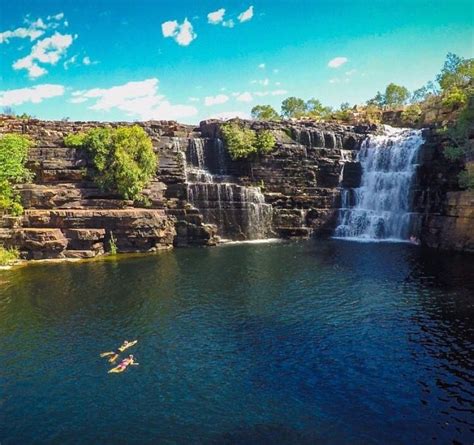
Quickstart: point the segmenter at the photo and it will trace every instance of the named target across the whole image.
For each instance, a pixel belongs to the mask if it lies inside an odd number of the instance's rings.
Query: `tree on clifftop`
[[[307,110],[305,101],[303,99],[294,97],[289,97],[282,102],[281,107],[281,113],[284,118],[300,118],[305,115]]]
[[[254,107],[253,107],[251,111],[251,115],[253,119],[261,120],[266,121],[273,121],[281,119],[277,112],[272,106],[268,105],[258,105]]]

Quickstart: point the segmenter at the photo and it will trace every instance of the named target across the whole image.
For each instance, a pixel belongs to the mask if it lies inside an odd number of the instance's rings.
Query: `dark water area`
[[[72,264],[45,264],[0,272],[0,444],[58,443],[261,444],[472,444],[474,436],[474,257],[443,254],[403,244],[365,244],[332,240],[291,243],[231,245],[207,249],[183,249],[152,256]],[[140,340],[131,351],[140,363],[121,374],[108,374],[109,364],[98,354],[118,347],[125,338]]]

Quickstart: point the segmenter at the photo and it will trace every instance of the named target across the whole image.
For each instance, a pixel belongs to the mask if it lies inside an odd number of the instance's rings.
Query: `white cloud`
[[[205,97],[204,102],[205,106],[210,106],[219,104],[223,104],[229,100],[228,96],[223,94],[219,94],[215,96],[209,96]]]
[[[250,6],[247,10],[243,11],[238,17],[238,19],[241,23],[244,22],[251,20],[254,14],[253,6]]]
[[[273,69],[273,73],[276,74],[280,73],[279,72],[279,69]]]
[[[227,112],[222,112],[210,115],[210,116],[205,119],[214,119],[227,120],[235,118],[246,119],[250,119],[250,115],[248,113],[240,111],[225,111]]]
[[[82,62],[85,65],[90,65],[91,63],[91,61],[89,57],[88,56],[84,56],[86,57],[83,57]]]
[[[63,14],[62,12],[55,15],[53,15],[47,16],[47,20],[54,20],[59,21],[63,19],[64,17],[64,12]]]
[[[345,72],[346,77],[347,76],[351,76],[357,72],[357,70],[356,69],[352,69],[350,70]]]
[[[207,15],[208,23],[211,24],[216,25],[222,22],[225,14],[225,8],[221,8],[217,10],[208,14]]]
[[[14,38],[28,38],[32,41],[36,40],[50,30],[57,28],[61,24],[56,22],[58,22],[64,18],[64,13],[59,13],[59,14],[47,16],[46,23],[41,17],[34,21],[29,20],[27,16],[25,22],[28,26],[19,27],[13,30],[7,30],[0,33],[0,43],[9,43],[9,39]],[[67,27],[67,21],[62,24]]]
[[[199,98],[195,97],[190,97],[189,96],[188,101],[193,102],[199,102],[200,100]]]
[[[334,84],[338,83],[341,81],[337,78],[333,78],[329,80],[329,83]]]
[[[333,68],[338,68],[346,63],[349,60],[345,57],[336,57],[334,58],[328,62],[328,67]]]
[[[42,102],[42,100],[63,95],[65,90],[64,86],[56,84],[42,84],[34,86],[35,87],[0,91],[0,106],[20,105],[27,102],[36,103]]]
[[[222,22],[222,26],[229,28],[233,28],[235,25],[233,18]]]
[[[239,94],[236,98],[236,100],[242,102],[251,102],[253,99],[253,97],[251,93],[249,92],[245,92],[241,94]]]
[[[276,96],[280,95],[284,95],[288,93],[288,91],[283,89],[276,89],[278,90],[268,91],[259,91],[253,92],[253,95],[260,97],[264,97],[269,95]]]
[[[52,36],[39,40],[33,47],[29,55],[14,62],[13,66],[14,70],[27,69],[30,78],[35,78],[47,73],[47,70],[39,66],[38,63],[55,65],[65,53],[67,49],[73,42],[73,36],[68,34],[63,34],[57,32]]]
[[[84,97],[75,97],[71,99],[68,101],[71,103],[82,103],[87,101],[88,99]]]
[[[186,17],[181,25],[176,20],[164,22],[161,26],[162,30],[162,33],[165,38],[173,38],[179,45],[184,46],[188,46],[191,42],[197,38],[197,34],[194,32],[193,27],[190,21]]]
[[[158,78],[151,78],[141,81],[129,82],[125,84],[108,88],[96,88],[88,90],[80,90],[72,93],[73,99],[69,100],[74,103],[80,103],[90,100],[93,102],[88,108],[97,111],[109,111],[113,109],[117,109],[124,112],[129,116],[137,117],[144,120],[154,119],[157,120],[163,120],[167,119],[172,120],[196,115],[198,111],[194,106],[170,103],[163,95],[158,94]]]
[[[161,28],[162,26],[162,33],[165,38],[168,37],[173,37],[178,28],[178,22],[175,20],[171,21],[169,21],[162,23]]]
[[[75,63],[77,59],[77,55],[72,56],[72,57],[65,61],[63,65],[66,70],[70,67],[68,66],[75,64]]]
[[[266,67],[265,63],[260,63],[258,66],[258,68],[263,69],[265,69],[265,65]]]

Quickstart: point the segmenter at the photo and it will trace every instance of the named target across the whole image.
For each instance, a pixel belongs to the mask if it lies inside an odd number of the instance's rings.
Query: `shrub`
[[[116,255],[118,251],[118,250],[115,237],[114,238],[113,232],[110,233],[109,246],[109,251],[111,255]]]
[[[0,245],[0,266],[3,266],[8,265],[17,260],[18,260],[19,256],[19,252],[18,250],[13,248],[7,249],[4,247]]]
[[[474,190],[474,168],[470,168],[468,167],[467,169],[462,171],[458,176],[458,182],[460,187],[466,189],[470,190]]]
[[[94,168],[91,173],[95,183],[104,190],[117,191],[123,198],[135,200],[139,198],[143,190],[155,174],[158,159],[154,152],[151,140],[142,127],[136,125],[129,127],[119,127],[115,129],[105,128],[94,128],[83,134],[69,135],[65,137],[65,145],[75,147],[84,147],[91,157]]]
[[[272,133],[268,130],[264,130],[257,132],[251,129],[245,127],[235,122],[230,122],[221,126],[221,129],[228,152],[233,160],[247,158],[254,154],[264,154],[269,152],[274,148],[276,140]]]
[[[83,146],[86,135],[85,134],[81,132],[82,133],[73,133],[69,134],[64,137],[64,143],[66,147],[77,148],[79,148]]]
[[[32,144],[30,140],[24,136],[16,134],[6,134],[0,137],[0,210],[16,216],[20,215],[23,211],[19,194],[14,189],[14,185],[23,182],[31,180],[33,175],[25,166],[27,159],[28,151]]]
[[[453,161],[459,160],[463,159],[464,155],[464,151],[462,147],[456,146],[447,146],[449,147],[445,147],[443,152],[445,157],[450,160]]]
[[[407,107],[401,114],[402,119],[405,123],[413,125],[417,124],[419,122],[422,112],[422,111],[421,107],[417,104],[412,104]]]
[[[271,132],[267,130],[263,130],[256,133],[256,140],[255,145],[258,153],[266,154],[272,151],[275,146],[276,142],[275,138]]]
[[[458,87],[454,87],[444,93],[442,97],[442,106],[449,107],[458,108],[466,104],[467,100],[467,94]]]

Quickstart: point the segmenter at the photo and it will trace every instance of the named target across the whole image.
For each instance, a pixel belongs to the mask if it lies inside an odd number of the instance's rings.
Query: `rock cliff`
[[[358,187],[361,176],[360,164],[356,161],[357,151],[367,135],[378,130],[376,126],[356,125],[320,124],[308,122],[243,122],[255,130],[270,129],[277,139],[275,148],[269,155],[233,162],[222,145],[219,121],[205,121],[196,127],[165,121],[138,122],[149,135],[159,159],[155,177],[145,191],[151,204],[141,207],[96,187],[87,173],[92,164],[83,150],[65,147],[63,141],[65,135],[99,126],[133,125],[125,122],[104,123],[25,120],[8,117],[0,117],[0,133],[14,132],[28,135],[35,143],[29,154],[28,167],[35,173],[34,182],[17,186],[25,207],[24,215],[17,218],[5,215],[0,218],[0,243],[18,247],[25,258],[87,258],[102,254],[115,244],[119,252],[139,252],[193,245],[205,246],[217,244],[220,238],[246,239],[275,236],[289,238],[332,234],[339,206],[341,187]],[[472,250],[472,195],[445,187],[453,172],[440,172],[440,155],[435,140],[431,140],[423,152],[424,159],[416,192],[416,210],[424,214],[422,240],[431,246]]]

